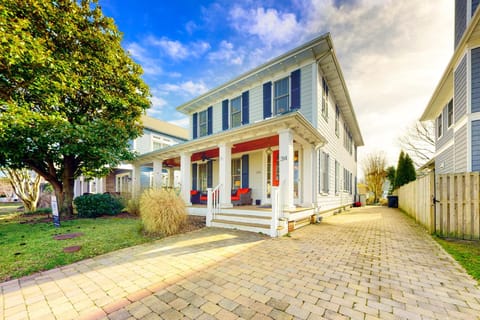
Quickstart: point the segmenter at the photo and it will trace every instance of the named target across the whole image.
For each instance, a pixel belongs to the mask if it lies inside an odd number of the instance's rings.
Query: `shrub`
[[[171,190],[159,189],[147,189],[142,195],[140,199],[140,214],[143,224],[145,232],[151,234],[161,234],[165,236],[175,234],[186,221],[187,215],[185,205],[182,199]]]
[[[124,207],[124,205],[121,197],[109,194],[87,194],[78,197],[74,199],[74,203],[77,209],[78,215],[79,217],[90,218],[95,218],[105,214],[110,215],[115,215],[121,212]]]
[[[139,216],[140,214],[140,201],[138,197],[136,197],[127,201],[126,211],[130,214],[132,215]]]

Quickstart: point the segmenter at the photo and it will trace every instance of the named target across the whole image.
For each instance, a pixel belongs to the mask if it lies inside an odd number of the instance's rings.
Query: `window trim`
[[[231,161],[231,188],[232,190],[236,190],[242,188],[242,159],[241,157],[239,158],[232,158]],[[239,172],[238,174],[234,174],[234,162],[237,162],[238,160],[238,168]],[[235,182],[234,177],[238,177],[238,178],[239,183],[237,187],[234,182]]]
[[[291,102],[291,93],[290,95],[291,87],[291,83],[290,76],[286,76],[281,78],[274,81],[273,80],[272,91],[272,115],[279,115],[287,112],[290,110]],[[278,83],[285,80],[287,81],[287,89],[286,94],[277,97],[275,88],[277,83]],[[281,113],[277,112],[276,101],[280,99],[287,97],[287,103],[286,109],[283,113],[282,111]]]
[[[198,137],[201,137],[208,136],[208,109],[206,109],[199,112],[198,113]],[[202,125],[203,123],[205,127],[205,134],[202,134]],[[205,115],[205,119],[204,123],[201,121],[202,115],[203,114]]]
[[[447,128],[451,128],[453,126],[454,122],[454,111],[453,98],[447,105]],[[450,109],[451,106],[451,111]]]
[[[329,99],[329,89],[328,84],[324,77],[322,77],[322,100],[321,113],[323,118],[328,122],[328,117]]]
[[[437,117],[436,122],[436,130],[437,140],[443,137],[443,130],[444,132],[443,125],[443,112]]]
[[[233,128],[240,127],[242,124],[242,95],[241,95],[229,100],[229,111],[230,115],[229,120],[229,128]],[[234,113],[233,110],[233,103],[234,99],[236,102],[237,98],[239,102],[238,109],[238,111]],[[234,125],[233,120],[234,115],[238,115],[240,116],[238,125]]]
[[[340,111],[338,105],[336,105],[335,116],[335,133],[338,139],[339,137],[340,139]]]

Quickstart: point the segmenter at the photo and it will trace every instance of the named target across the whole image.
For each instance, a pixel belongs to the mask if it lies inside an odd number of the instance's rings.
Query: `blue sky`
[[[106,16],[111,16],[124,36],[123,45],[144,69],[144,79],[152,90],[152,106],[148,115],[183,126],[188,126],[188,118],[174,110],[177,106],[321,34],[330,31],[366,144],[359,152],[360,160],[366,154],[380,150],[386,151],[388,163],[395,164],[399,151],[398,138],[406,128],[419,118],[453,52],[453,1],[377,0],[278,0],[212,1],[98,0]]]

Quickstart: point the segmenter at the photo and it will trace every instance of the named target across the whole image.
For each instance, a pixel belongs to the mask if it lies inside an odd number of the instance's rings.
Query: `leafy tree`
[[[32,174],[30,170],[26,169],[15,170],[8,168],[6,168],[1,170],[8,178],[10,184],[14,190],[15,193],[22,201],[26,210],[25,211],[33,212],[37,210],[37,205],[40,195],[40,185],[41,179],[40,175],[34,173]]]
[[[365,181],[370,191],[374,193],[374,203],[378,202],[379,198],[383,191],[383,185],[385,181],[386,177],[386,159],[384,153],[378,152],[367,155],[363,162],[363,169],[365,176]]]
[[[121,35],[111,18],[105,17],[95,0],[21,0],[3,0],[0,5],[0,166],[13,169],[30,168],[47,180],[54,189],[63,214],[73,214],[72,204],[74,179],[80,175],[91,176],[101,176],[123,160],[132,159],[133,155],[128,149],[129,142],[141,133],[140,117],[149,106],[149,89],[141,79],[141,69],[121,47]]]
[[[386,170],[386,178],[389,180],[390,184],[389,195],[395,188],[395,182],[396,170],[394,166],[389,166]]]
[[[395,178],[395,188],[398,188],[416,179],[416,172],[414,167],[413,162],[409,155],[402,150],[399,156]]]

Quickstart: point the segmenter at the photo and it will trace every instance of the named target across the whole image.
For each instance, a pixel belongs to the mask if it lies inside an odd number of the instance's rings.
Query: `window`
[[[448,115],[447,118],[447,127],[450,128],[453,124],[453,115],[454,117],[453,108],[453,99],[448,103],[447,108]]]
[[[237,159],[232,159],[231,164],[231,170],[232,182],[231,180],[232,185],[232,189],[236,189],[234,190],[241,188],[241,159],[239,158]]]
[[[241,96],[240,96],[231,100],[230,106],[231,122],[231,128],[237,127],[241,125],[242,120],[242,116],[241,111],[242,111],[241,104]]]
[[[160,149],[173,145],[174,143],[172,140],[164,137],[156,136],[152,136],[152,151]]]
[[[340,111],[338,107],[339,106],[336,106],[335,123],[335,135],[336,133],[337,137],[339,137],[340,127],[339,129],[340,123],[339,123],[340,121]]]
[[[208,177],[207,168],[207,164],[205,163],[203,163],[198,165],[198,184],[199,190],[206,191],[208,187],[207,184],[207,175]]]
[[[208,134],[208,129],[207,120],[208,115],[207,114],[207,110],[206,110],[199,112],[199,125],[198,123],[199,129],[199,135],[200,137],[205,136]]]
[[[437,119],[437,138],[440,138],[442,136],[443,132],[443,126],[442,128],[443,120],[443,116],[441,113]]]
[[[329,191],[329,155],[323,151],[319,151],[319,191],[322,193],[328,193]]]
[[[282,79],[275,82],[274,85],[274,108],[275,114],[281,114],[287,112],[289,107],[289,78],[287,77]]]
[[[339,183],[340,177],[340,165],[338,161],[336,159],[335,162],[335,193],[338,193],[339,191],[339,187],[340,187]]]
[[[329,89],[326,81],[323,77],[322,80],[322,86],[323,90],[322,97],[322,115],[327,121],[328,119],[328,105]]]

